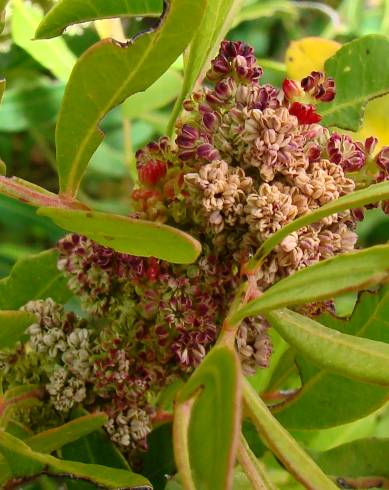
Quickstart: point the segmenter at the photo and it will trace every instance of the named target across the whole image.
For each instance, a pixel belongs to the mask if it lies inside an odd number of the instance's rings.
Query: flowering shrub
[[[251,447],[241,431],[242,420],[251,419],[257,429],[256,444],[265,445],[306,489],[384,487],[386,474],[334,470],[317,456],[310,457],[271,413],[290,429],[308,428],[293,415],[293,404],[298,404],[305,386],[289,393],[275,389],[275,399],[258,396],[254,387],[263,374],[270,371],[269,387],[278,385],[295,362],[279,354],[281,336],[297,353],[303,385],[307,371],[340,380],[350,390],[365,390],[370,397],[351,419],[361,418],[386,402],[389,382],[389,347],[380,334],[379,318],[375,333],[364,327],[338,326],[334,298],[347,292],[367,289],[388,279],[389,249],[386,244],[357,252],[356,226],[368,208],[378,206],[388,213],[389,185],[389,147],[379,147],[374,135],[362,141],[324,124],[327,105],[336,104],[338,78],[315,70],[301,80],[284,80],[281,89],[260,81],[263,74],[252,48],[242,42],[223,41],[202,85],[183,94],[173,137],[165,136],[135,153],[138,182],[131,194],[134,210],[128,218],[96,212],[75,197],[89,157],[98,144],[96,124],[111,107],[145,86],[123,80],[108,81],[97,71],[98,99],[91,88],[98,111],[91,104],[82,115],[89,121],[74,120],[75,132],[68,127],[73,101],[91,66],[98,70],[94,56],[128,56],[131,63],[150,49],[156,53],[171,51],[162,69],[156,62],[147,84],[151,84],[192,39],[194,27],[167,49],[160,40],[175,30],[172,19],[185,14],[191,2],[172,2],[159,27],[130,44],[100,43],[81,57],[72,73],[57,126],[58,157],[61,191],[58,196],[19,179],[1,178],[0,191],[40,208],[39,212],[71,232],[59,241],[49,276],[57,267],[62,283],[46,284],[42,292],[1,313],[5,333],[0,335],[2,384],[0,451],[5,459],[0,477],[9,489],[43,475],[56,480],[70,478],[82,485],[87,481],[105,488],[151,488],[149,481],[129,468],[141,470],[156,432],[173,421],[174,465],[166,489],[176,482],[186,489],[229,489],[240,470],[253,488],[274,488],[271,479],[258,459],[265,450]],[[110,451],[116,463],[97,459],[101,465],[75,463],[76,442],[96,434],[102,441],[92,451]],[[65,22],[62,15],[72,2],[61,0],[42,23],[39,31],[47,36],[55,21],[69,23],[88,19],[81,16]],[[357,308],[362,309],[374,294],[362,293]],[[32,430],[17,439],[16,426]],[[330,408],[336,411],[336,399],[329,397]],[[206,15],[198,5],[193,16]],[[340,424],[319,418],[324,426]],[[41,278],[30,278],[39,290]],[[341,94],[346,82],[338,77]],[[107,93],[112,99],[108,104],[101,95]],[[353,315],[350,324],[364,321]],[[152,47],[141,45],[146,36]],[[338,127],[345,127],[340,115]],[[123,72],[112,71],[119,79]]]

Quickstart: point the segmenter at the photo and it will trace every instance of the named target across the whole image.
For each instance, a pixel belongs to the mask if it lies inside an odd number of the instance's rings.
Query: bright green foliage
[[[43,66],[52,72],[60,81],[66,81],[68,78],[75,62],[76,58],[67,46],[63,39],[57,39],[53,41],[41,41],[35,42],[32,40],[34,36],[35,30],[42,18],[42,14],[34,7],[28,5],[21,0],[13,0],[12,31],[13,38],[15,43],[27,52]]]
[[[240,366],[236,354],[225,347],[215,347],[191,377],[188,382],[178,394],[176,402],[181,405],[192,397],[196,397],[190,410],[189,423],[187,427],[180,426],[175,428],[176,433],[188,430],[187,435],[190,467],[183,468],[179,465],[179,472],[188,472],[194,483],[194,488],[221,490],[228,488],[233,474],[233,467],[239,434],[240,412]],[[180,457],[176,452],[176,458]]]
[[[204,0],[173,0],[159,27],[154,31],[143,35],[127,45],[121,45],[111,40],[105,40],[94,45],[81,56],[76,65],[66,88],[56,132],[57,158],[61,192],[69,196],[74,196],[77,192],[88,162],[104,137],[98,127],[99,123],[108,112],[131,95],[144,90],[160,77],[182,52],[190,41],[204,13]],[[192,21],[182,30],[182,26],[189,15]]]
[[[108,0],[60,0],[49,12],[39,26],[36,32],[36,36],[38,39],[55,37],[60,35],[67,26],[74,24],[98,19],[114,17],[147,16],[159,16],[162,10],[162,0],[114,0],[116,1]]]
[[[322,300],[333,297],[348,291],[361,289],[380,282],[388,276],[389,256],[389,246],[383,245],[334,257],[315,264],[309,268],[303,269],[280,281],[270,288],[261,296],[240,309],[231,317],[232,324],[248,316],[253,316],[270,310],[293,305],[304,304],[311,301]]]
[[[177,229],[158,223],[129,218],[122,216],[98,212],[80,211],[52,208],[40,208],[38,214],[50,217],[56,224],[67,230],[84,235],[105,246],[113,248],[119,252],[148,257],[152,256],[176,263],[190,263],[196,260],[201,250],[201,245],[189,235]]]
[[[318,429],[346,423],[368,415],[386,402],[389,392],[387,388],[359,382],[339,376],[326,370],[320,369],[299,354],[296,360],[302,378],[303,386],[293,398],[276,409],[277,416],[281,422],[289,428],[298,429]],[[361,295],[354,313],[350,320],[338,319],[331,315],[325,315],[320,318],[321,323],[328,327],[348,334],[385,342],[389,340],[387,330],[384,326],[388,316],[389,292],[385,287],[381,292],[377,293],[366,292]]]
[[[326,369],[357,380],[389,386],[389,345],[385,343],[341,333],[323,326],[319,323],[311,319],[290,310],[284,309],[270,312],[265,316],[286,341],[314,363]]]
[[[332,126],[355,131],[361,126],[364,109],[369,100],[383,95],[389,92],[389,73],[387,69],[387,59],[389,47],[389,38],[381,35],[369,35],[348,43],[343,47],[331,58],[325,64],[325,72],[334,78],[336,83],[336,97],[334,101],[328,104],[320,106],[319,112],[323,117],[322,123],[328,126]]]
[[[15,343],[22,337],[26,330],[29,325],[34,322],[34,316],[28,313],[19,311],[8,311],[0,311],[0,348],[2,349],[14,346]]]
[[[33,451],[30,447],[20,440],[4,432],[0,433],[0,450],[7,461],[14,476],[29,476],[40,472],[45,466],[49,466],[49,472],[55,473],[68,474],[74,477],[79,477],[104,486],[108,488],[123,488],[130,489],[142,486],[146,488],[151,488],[147,480],[139,475],[125,470],[109,468],[102,466],[61,460],[52,456]]]
[[[0,281],[0,309],[15,309],[19,308],[31,300],[44,299],[50,297],[55,301],[61,303],[65,303],[71,294],[66,285],[66,280],[61,272],[57,269],[58,253],[54,250],[50,250],[37,254],[28,256],[18,260],[14,266],[9,276]]]

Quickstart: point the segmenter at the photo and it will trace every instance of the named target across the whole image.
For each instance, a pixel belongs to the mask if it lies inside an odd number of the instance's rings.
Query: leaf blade
[[[18,340],[23,336],[27,328],[35,321],[35,317],[29,313],[20,311],[0,311],[0,349],[13,347]]]
[[[67,230],[84,235],[101,244],[123,253],[148,257],[152,256],[175,263],[190,263],[196,260],[201,250],[201,244],[189,235],[175,228],[158,223],[129,218],[122,216],[93,211],[89,212],[52,208],[40,208],[37,214],[49,217],[59,226]]]
[[[39,25],[36,34],[36,38],[51,38],[59,35],[70,25],[104,18],[142,16],[159,16],[162,10],[162,0],[138,0],[134,2],[130,0],[122,0],[111,2],[104,0],[83,1],[75,0],[63,0],[55,4]]]
[[[318,365],[333,372],[355,379],[384,386],[389,386],[389,345],[385,343],[341,333],[335,330],[330,329],[311,319],[287,309],[281,309],[267,313],[266,317],[283,338],[306,357]]]
[[[144,90],[160,77],[182,52],[190,41],[203,15],[203,10],[206,0],[171,0],[158,28],[138,37],[134,41],[124,44],[119,44],[109,39],[97,43],[86,51],[80,58],[75,66],[65,92],[56,130],[57,157],[61,192],[69,196],[75,196],[88,163],[104,136],[97,126],[107,113],[131,95]],[[186,25],[186,29],[180,28],[189,13],[192,21]],[[78,109],[83,106],[83,112]]]

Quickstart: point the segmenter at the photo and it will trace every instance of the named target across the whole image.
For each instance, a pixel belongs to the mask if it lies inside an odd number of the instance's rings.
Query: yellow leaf
[[[288,78],[299,80],[305,77],[312,71],[323,71],[325,61],[334,54],[342,45],[332,40],[324,39],[316,37],[308,37],[300,40],[291,42],[286,52],[286,57],[285,61],[286,65]]]

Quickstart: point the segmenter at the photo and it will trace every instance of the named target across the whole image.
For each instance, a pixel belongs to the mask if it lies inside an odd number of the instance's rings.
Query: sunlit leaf
[[[345,45],[332,57],[325,64],[325,72],[334,78],[336,83],[336,99],[329,103],[319,105],[318,112],[323,116],[322,123],[327,126],[332,126],[355,131],[361,127],[364,110],[368,101],[389,93],[389,73],[387,69],[387,55],[389,48],[389,38],[381,35],[368,35],[353,41]]]
[[[35,31],[43,16],[37,8],[27,4],[21,0],[13,0],[13,14],[11,19],[12,25],[12,34],[14,42],[19,46],[26,51],[43,66],[53,73],[59,80],[66,81],[68,78],[76,60],[75,56],[69,49],[63,39],[58,39],[50,41],[33,41]]]
[[[76,64],[66,89],[56,131],[57,158],[61,192],[68,195],[76,194],[89,160],[103,139],[103,135],[98,127],[99,123],[108,112],[131,95],[146,89],[163,74],[182,52],[193,37],[203,16],[205,0],[171,0],[169,6],[158,28],[139,36],[132,42],[121,44],[109,39],[96,43],[81,56]],[[189,17],[192,22],[185,22]]]
[[[195,489],[224,490],[229,487],[233,476],[233,469],[240,430],[240,366],[236,354],[226,347],[215,347],[208,355],[183,388],[178,394],[176,402],[176,409],[179,413],[179,418],[175,412],[174,429],[174,447],[177,465],[183,481],[192,480]]]
[[[267,313],[266,317],[282,337],[301,354],[323,368],[336,373],[362,381],[379,384],[385,386],[389,386],[389,344],[346,334],[328,328],[309,318],[287,309],[281,309]]]
[[[36,38],[48,38],[58,36],[62,33],[67,26],[88,21],[105,18],[139,16],[159,16],[162,10],[163,0],[117,0],[113,1],[109,0],[59,0],[52,8],[40,24],[36,33]]]
[[[231,322],[233,323],[249,316],[254,316],[273,309],[277,309],[281,307],[307,303],[330,298],[351,291],[365,288],[370,285],[376,284],[386,279],[389,272],[389,245],[380,245],[374,247],[333,257],[317,263],[307,268],[298,271],[292,275],[281,280],[267,290],[260,296],[250,302],[232,315]]]
[[[0,281],[0,309],[18,309],[30,300],[45,299],[51,297],[55,302],[63,303],[67,301],[71,295],[67,287],[67,282],[61,271],[59,271],[57,266],[58,254],[55,250],[49,250],[38,254],[27,256],[18,260],[14,266],[9,276]]]
[[[85,235],[100,244],[114,249],[120,252],[147,257],[154,256],[175,263],[190,263],[195,261],[201,250],[201,244],[189,235],[178,229],[155,222],[140,220],[117,215],[91,211],[77,211],[54,208],[40,208],[38,214],[49,217],[59,226],[69,231]]]

